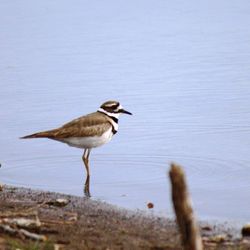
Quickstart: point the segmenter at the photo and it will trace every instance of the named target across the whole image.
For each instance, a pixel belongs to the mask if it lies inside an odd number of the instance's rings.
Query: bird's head
[[[103,103],[98,110],[98,111],[117,118],[121,115],[119,114],[126,114],[131,115],[133,114],[128,111],[126,111],[118,101],[108,101],[104,103]]]

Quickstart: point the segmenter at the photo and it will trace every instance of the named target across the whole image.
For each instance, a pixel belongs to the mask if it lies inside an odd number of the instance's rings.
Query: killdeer
[[[91,149],[102,145],[107,143],[111,140],[113,135],[117,133],[118,129],[118,119],[121,114],[127,114],[131,115],[133,114],[125,110],[119,102],[115,101],[107,101],[101,105],[97,112],[92,113],[78,118],[71,121],[58,128],[46,131],[36,133],[22,137],[20,139],[41,138],[47,138],[59,141],[67,144],[70,146],[85,149],[82,157],[87,173],[88,178],[90,174],[89,167],[89,157]]]

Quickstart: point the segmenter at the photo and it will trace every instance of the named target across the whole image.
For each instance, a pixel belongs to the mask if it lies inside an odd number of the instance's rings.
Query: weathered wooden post
[[[184,172],[181,167],[173,163],[169,172],[169,174],[172,186],[172,199],[175,212],[177,221],[181,235],[182,241],[183,246],[185,250],[201,250],[203,249],[201,236],[200,235],[199,228],[196,221],[191,204],[191,200],[189,195]]]

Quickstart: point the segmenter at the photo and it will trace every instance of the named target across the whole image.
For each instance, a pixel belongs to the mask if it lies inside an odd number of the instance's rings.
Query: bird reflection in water
[[[84,195],[86,198],[90,198],[91,196],[89,187],[90,185],[90,177],[91,176],[87,175],[84,186],[84,190],[82,191],[84,191]]]

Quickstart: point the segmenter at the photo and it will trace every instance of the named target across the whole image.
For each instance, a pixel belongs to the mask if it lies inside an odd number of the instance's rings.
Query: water
[[[119,132],[109,144],[92,151],[90,191],[93,199],[100,199],[123,207],[147,210],[146,202],[154,202],[154,213],[168,216],[172,215],[169,181],[167,175],[169,163],[173,161],[182,165],[185,169],[196,212],[200,219],[249,220],[250,191],[250,127],[250,1],[236,1],[174,1],[81,1],[6,1],[0,2],[0,129],[0,161],[2,165],[0,172],[0,181],[8,184],[61,192],[83,196],[85,172],[81,159],[82,151],[51,140],[19,140],[19,136],[56,127],[74,118],[96,110],[101,103],[110,99],[118,99],[134,116],[121,116]]]

